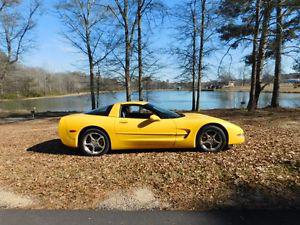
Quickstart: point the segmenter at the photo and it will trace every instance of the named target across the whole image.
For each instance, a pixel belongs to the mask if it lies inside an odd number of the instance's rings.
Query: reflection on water
[[[21,100],[4,101],[0,102],[0,109],[5,110],[31,110],[34,106],[39,111],[85,111],[90,109],[90,95],[82,95],[80,96],[70,96],[55,98],[45,98]],[[203,91],[201,94],[201,109],[230,108],[242,108],[241,102],[248,102],[248,92],[221,92]],[[148,101],[168,109],[187,110],[191,110],[191,92],[187,91],[152,91],[147,94]],[[300,94],[280,93],[280,105],[283,107],[295,108],[300,107]],[[125,92],[117,92],[115,93],[104,93],[100,95],[100,105],[102,106],[125,100]],[[271,93],[262,93],[259,102],[259,107],[264,107],[270,104],[271,100]],[[137,93],[133,93],[133,100],[137,99]]]

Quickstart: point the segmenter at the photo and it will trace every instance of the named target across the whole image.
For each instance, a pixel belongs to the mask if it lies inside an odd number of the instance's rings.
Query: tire
[[[107,134],[103,131],[99,129],[93,128],[87,130],[80,136],[79,141],[79,148],[81,152],[85,155],[90,156],[94,156],[106,154],[110,149],[110,140]]]
[[[227,139],[225,133],[220,127],[213,125],[208,125],[204,127],[203,127],[198,134],[197,137],[196,143],[197,149],[206,152],[218,152],[224,150],[227,146]]]

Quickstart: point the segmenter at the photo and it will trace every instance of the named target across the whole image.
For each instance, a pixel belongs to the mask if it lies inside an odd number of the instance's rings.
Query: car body
[[[219,128],[223,133],[224,138],[222,149],[226,146],[243,143],[245,139],[243,130],[239,126],[221,119],[197,113],[188,113],[180,114],[162,109],[147,102],[123,102],[117,103],[104,108],[85,113],[76,114],[65,116],[60,119],[58,131],[60,138],[64,145],[76,148],[83,148],[80,145],[83,133],[92,130],[97,133],[97,130],[102,132],[102,136],[107,136],[105,140],[109,146],[108,148],[113,150],[134,149],[179,148],[193,148],[197,147],[197,140],[202,129],[209,127]],[[214,136],[208,133],[207,138],[203,137],[205,141],[209,142]],[[95,143],[93,135],[90,135],[90,140],[86,140],[86,143],[91,142]],[[98,155],[92,154],[86,153],[90,155]]]

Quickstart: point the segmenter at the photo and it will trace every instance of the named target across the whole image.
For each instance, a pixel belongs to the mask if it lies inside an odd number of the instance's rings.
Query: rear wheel
[[[198,135],[197,140],[197,149],[207,152],[217,152],[225,149],[227,145],[227,139],[225,134],[223,130],[220,128],[216,126],[212,125],[205,126],[207,127],[202,128]]]
[[[108,152],[110,148],[110,143],[108,135],[103,131],[99,129],[96,129],[92,128],[94,129],[89,129],[84,132],[81,136],[79,142],[79,147],[81,151],[83,154],[91,156],[102,155]]]

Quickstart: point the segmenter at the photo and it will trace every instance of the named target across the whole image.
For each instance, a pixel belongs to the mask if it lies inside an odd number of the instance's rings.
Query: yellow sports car
[[[125,149],[188,148],[196,148],[203,151],[212,152],[220,151],[230,145],[243,143],[245,139],[243,130],[238,126],[223,120],[201,114],[193,113],[186,113],[182,114],[163,109],[147,102],[126,102],[115,104],[85,113],[66,116],[61,118],[58,130],[61,141],[67,146],[76,148],[78,147],[85,155],[99,155],[107,153],[110,149],[114,150]]]

